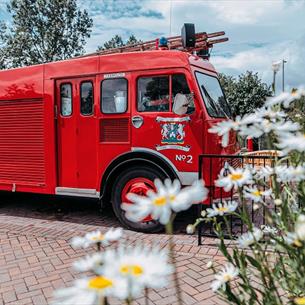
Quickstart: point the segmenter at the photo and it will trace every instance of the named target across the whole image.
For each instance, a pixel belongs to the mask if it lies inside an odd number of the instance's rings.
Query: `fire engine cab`
[[[194,24],[185,24],[181,36],[173,37],[95,53],[67,60],[8,70],[0,71],[0,190],[99,198],[104,205],[111,202],[115,213],[122,224],[131,229],[146,232],[160,231],[160,224],[148,218],[139,223],[133,223],[127,220],[121,208],[121,202],[128,202],[126,195],[130,192],[144,195],[148,190],[154,188],[153,179],[179,179],[182,185],[189,185],[198,178],[198,156],[204,153],[215,154],[228,154],[236,152],[235,135],[231,135],[228,147],[222,149],[220,137],[207,131],[214,124],[230,117],[231,113],[217,77],[217,73],[208,60],[209,49],[216,43],[226,41],[228,38],[212,39],[225,33],[195,33]]]

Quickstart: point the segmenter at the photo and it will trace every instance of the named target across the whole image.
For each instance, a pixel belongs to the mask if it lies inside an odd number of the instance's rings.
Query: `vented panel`
[[[0,181],[10,181],[13,183],[24,182],[28,183],[45,184],[45,170],[44,147],[44,129],[43,100],[38,100],[0,101]]]
[[[127,118],[122,118],[118,119],[102,119],[100,125],[100,141],[103,142],[129,142],[129,119]]]

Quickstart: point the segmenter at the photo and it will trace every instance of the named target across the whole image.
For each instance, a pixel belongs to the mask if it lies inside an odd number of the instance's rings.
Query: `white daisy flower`
[[[261,122],[242,128],[239,135],[253,138],[257,138],[263,136],[261,135],[267,134],[271,132],[273,132],[278,136],[291,135],[291,133],[297,131],[300,127],[298,123],[294,123],[290,121],[286,121],[286,122],[282,120],[275,122],[273,122],[268,119],[263,119]]]
[[[249,169],[248,168],[242,169],[244,168],[239,168],[235,169],[229,165],[228,169],[222,169],[218,178],[215,182],[215,185],[219,187],[223,187],[226,192],[230,191],[232,188],[235,190],[244,185],[253,183],[252,179],[252,175]]]
[[[303,245],[302,241],[299,239],[298,235],[294,232],[287,232],[286,235],[283,236],[284,240],[287,244],[292,246],[295,247],[302,247]]]
[[[264,131],[258,126],[260,125],[252,125],[248,126],[243,126],[240,130],[239,135],[243,137],[246,137],[247,139],[252,138],[257,138],[261,137],[264,133]]]
[[[274,131],[278,138],[279,137],[291,137],[293,133],[299,130],[300,129],[300,125],[298,123],[290,121],[280,122],[279,122],[273,126]]]
[[[109,249],[104,252],[104,263],[101,271],[106,277],[123,279],[128,285],[129,289],[129,294],[133,299],[140,295],[143,288],[148,288],[157,289],[165,287],[168,282],[168,277],[173,271],[173,267],[168,262],[168,252],[165,248],[161,250],[156,247],[153,248],[137,246],[134,248],[127,248],[121,247],[116,250],[111,250]]]
[[[305,134],[303,134],[299,132],[293,135],[289,134],[281,135],[278,140],[279,142],[277,145],[282,151],[285,154],[287,154],[292,151],[295,150],[300,152],[304,152],[305,150]]]
[[[116,229],[112,228],[109,230],[104,234],[100,231],[99,230],[88,233],[83,237],[74,237],[71,241],[71,243],[72,247],[76,248],[80,248],[81,247],[86,248],[94,244],[100,244],[104,246],[107,246],[112,242],[118,241],[122,236],[123,232],[122,228],[118,228]]]
[[[298,216],[295,226],[295,232],[297,236],[301,241],[305,241],[305,215],[302,214]]]
[[[286,100],[286,104],[289,100],[290,103],[294,99],[289,92],[283,92],[278,95],[274,97],[267,98],[265,105],[269,107],[271,107],[277,105],[282,105]]]
[[[193,204],[204,201],[207,197],[208,190],[204,186],[203,181],[197,181],[191,186],[181,189],[181,183],[176,179],[173,183],[167,178],[164,183],[157,179],[155,180],[156,192],[152,191],[153,190],[148,191],[146,196],[141,196],[131,193],[127,195],[128,200],[134,204],[123,203],[122,209],[126,211],[126,217],[130,220],[136,222],[143,220],[150,215],[154,219],[165,225],[169,222],[172,212],[172,211],[177,212],[188,209]]]
[[[264,197],[270,197],[270,196],[272,193],[272,189],[263,190],[259,190],[256,186],[252,187],[248,187],[246,186],[243,190],[244,197],[253,201],[256,203],[261,202],[263,201]]]
[[[263,236],[263,232],[258,228],[254,227],[253,230],[245,233],[240,236],[237,241],[238,241],[239,245],[241,248],[245,248],[261,240]]]
[[[228,145],[229,139],[229,135],[231,130],[238,130],[240,125],[240,122],[241,118],[239,117],[237,117],[235,121],[231,120],[228,120],[222,121],[218,123],[208,130],[211,133],[216,133],[217,135],[222,137],[222,146],[225,147]]]
[[[74,282],[74,286],[62,289],[55,291],[54,296],[52,303],[54,305],[66,305],[70,304],[77,305],[98,305],[101,299],[110,296],[117,297],[121,299],[125,299],[128,295],[128,289],[127,285],[124,281],[117,279],[114,280],[103,276],[99,276],[92,278],[86,278],[77,280]]]
[[[212,208],[207,208],[206,213],[207,211],[207,217],[211,218],[212,217],[218,216],[222,216],[225,214],[229,214],[235,211],[238,206],[238,202],[234,201],[229,201],[231,202],[218,203],[217,205],[215,204],[212,205]]]
[[[289,121],[285,121],[286,116],[285,112],[272,110],[274,109],[262,107],[264,108],[257,109],[254,113],[250,114],[246,120],[242,119],[242,122],[239,131],[239,135],[246,137],[257,138],[263,135],[263,134],[267,134],[274,131],[277,135],[288,134],[297,131],[300,127],[298,123],[293,122]]]
[[[290,108],[289,107],[292,101],[299,99],[303,96],[305,96],[305,92],[304,88],[301,87],[297,89],[292,91],[291,93],[289,92],[284,92],[277,96],[272,98],[270,98],[266,101],[266,105],[271,106],[278,105],[282,105],[286,108]]]
[[[267,235],[276,235],[278,234],[278,230],[274,227],[273,227],[266,225],[262,225],[261,228],[262,232]]]
[[[304,180],[305,178],[305,168],[304,164],[302,165],[298,165],[297,167],[291,166],[279,166],[275,167],[275,172],[277,176],[277,180],[280,182],[286,183],[293,182],[299,182]]]
[[[219,273],[215,274],[215,281],[212,282],[211,287],[214,292],[220,289],[225,289],[225,285],[229,282],[231,281],[238,276],[239,272],[239,269],[235,267],[231,264],[226,264]]]
[[[101,252],[97,252],[92,255],[89,256],[89,255],[82,259],[75,261],[73,264],[74,269],[80,272],[92,271],[96,271],[94,272],[98,273],[99,269],[103,263],[103,255]]]
[[[257,117],[263,119],[267,119],[273,122],[275,122],[279,120],[281,120],[287,117],[286,113],[282,111],[275,110],[270,107],[261,107],[263,108],[259,108],[254,112]]]
[[[277,181],[280,182],[286,183],[293,182],[299,182],[305,179],[305,164],[301,165],[296,166],[298,167],[284,165],[280,165],[273,167],[268,166],[262,167],[256,172],[256,178],[260,180],[266,179],[267,181],[272,175],[276,175]]]

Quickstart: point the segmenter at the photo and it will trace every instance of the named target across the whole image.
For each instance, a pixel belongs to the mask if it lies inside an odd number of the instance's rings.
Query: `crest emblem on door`
[[[178,150],[189,151],[191,146],[185,144],[185,138],[186,134],[185,131],[185,127],[187,123],[191,119],[189,117],[167,118],[161,117],[157,117],[156,122],[160,123],[161,131],[161,145],[156,145],[156,150],[162,150],[173,149]]]
[[[184,139],[185,135],[184,128],[185,125],[181,123],[163,123],[165,124],[161,124],[161,134],[162,138],[161,140],[161,144],[184,144]]]

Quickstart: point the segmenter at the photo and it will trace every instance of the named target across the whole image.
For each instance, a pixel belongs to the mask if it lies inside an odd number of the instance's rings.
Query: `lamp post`
[[[280,61],[276,61],[278,62],[273,62],[272,64],[273,76],[273,80],[272,87],[273,93],[275,96],[276,90],[276,74],[280,69],[280,68],[282,62]]]
[[[282,61],[282,89],[283,93],[285,90],[285,86],[284,79],[285,81],[284,77],[285,73],[284,66],[286,62],[287,64],[287,62],[284,58]]]

